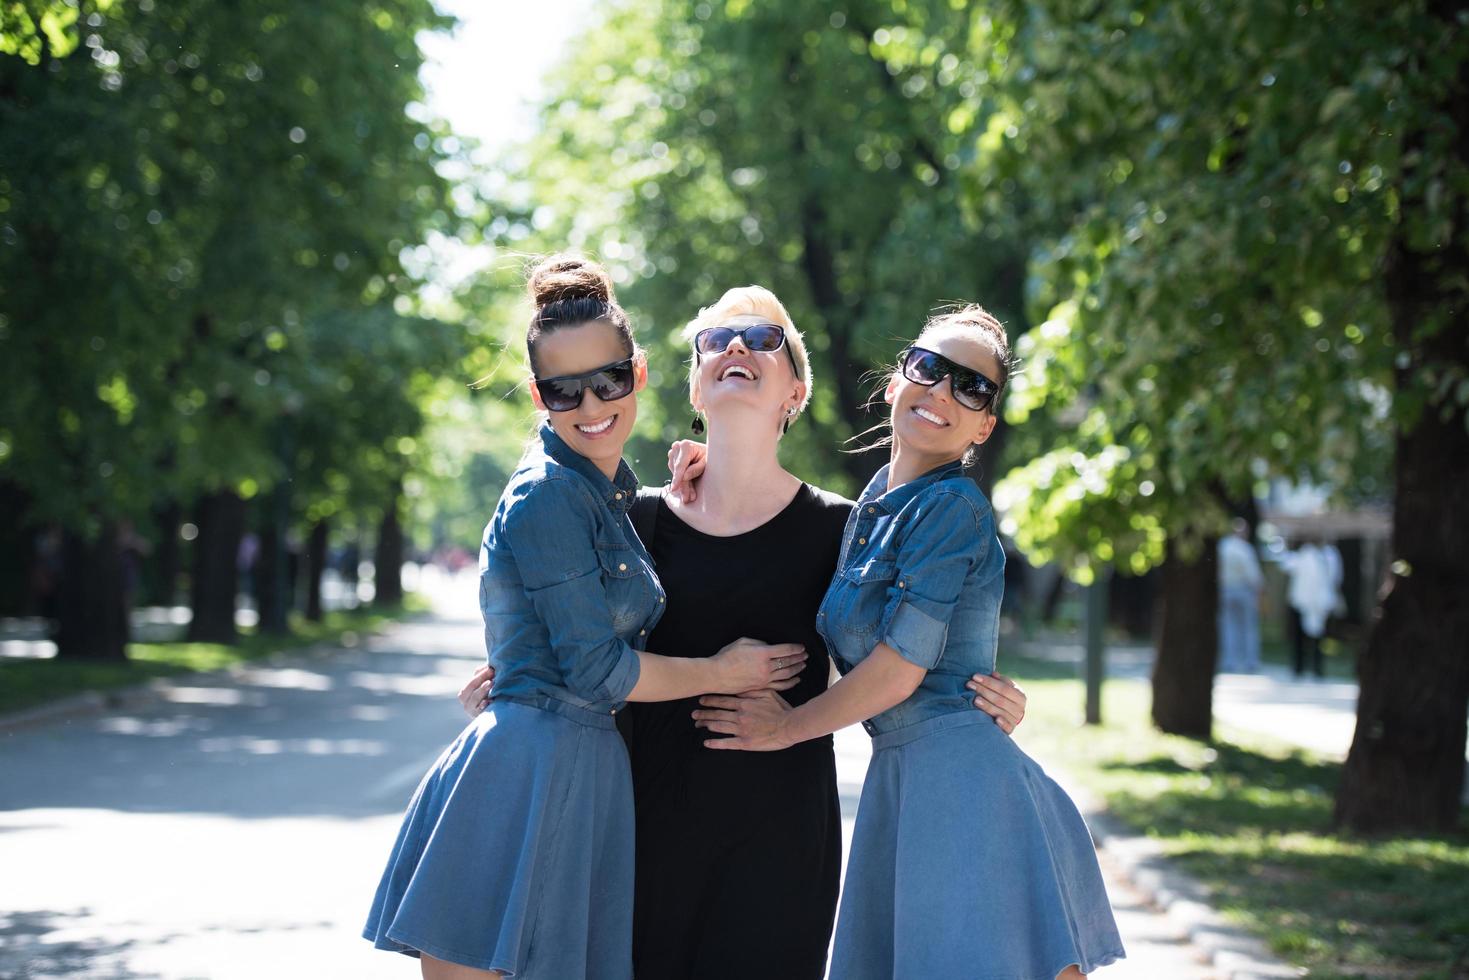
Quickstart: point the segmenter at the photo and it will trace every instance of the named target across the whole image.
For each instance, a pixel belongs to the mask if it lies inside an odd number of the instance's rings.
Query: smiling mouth
[[[609,431],[617,419],[618,415],[613,415],[602,421],[594,424],[589,423],[587,424],[578,423],[574,426],[582,435],[593,436],[601,435]]]
[[[947,427],[950,423],[933,413],[920,407],[916,407],[912,409],[913,413],[931,424],[941,427]]]
[[[751,381],[756,380],[754,373],[743,365],[735,364],[726,368],[720,375],[718,380],[722,381],[732,377],[739,377]]]

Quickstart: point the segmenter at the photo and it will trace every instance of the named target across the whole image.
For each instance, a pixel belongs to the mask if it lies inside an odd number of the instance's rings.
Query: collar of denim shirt
[[[889,464],[885,464],[872,479],[859,497],[858,504],[876,506],[889,513],[897,513],[922,490],[942,480],[961,473],[963,468],[961,461],[953,461],[935,468],[891,491],[887,491]]]
[[[638,480],[625,459],[620,460],[615,480],[609,480],[592,461],[572,450],[547,422],[541,428],[539,434],[543,450],[548,457],[557,463],[575,471],[588,480],[609,509],[616,513],[626,513],[637,496]]]

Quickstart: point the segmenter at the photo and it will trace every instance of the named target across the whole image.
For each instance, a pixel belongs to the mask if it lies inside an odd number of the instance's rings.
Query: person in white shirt
[[[1308,539],[1299,549],[1286,555],[1285,567],[1289,576],[1288,599],[1298,618],[1295,640],[1294,672],[1298,678],[1303,674],[1309,659],[1312,672],[1318,677],[1325,676],[1320,641],[1325,633],[1329,616],[1341,601],[1342,561],[1339,551],[1330,543]]]
[[[1249,525],[1241,518],[1233,522],[1233,533],[1220,539],[1218,549],[1220,599],[1219,606],[1219,670],[1228,673],[1253,673],[1258,671],[1260,663],[1259,602],[1263,578],[1255,550],[1249,541]]]

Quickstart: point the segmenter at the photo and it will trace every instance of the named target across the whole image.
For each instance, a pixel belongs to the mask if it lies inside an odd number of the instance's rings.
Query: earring
[[[788,433],[792,421],[795,416],[794,410],[792,410],[787,412],[782,424],[782,434]]]
[[[692,432],[696,435],[702,435],[705,431],[705,426],[704,422],[700,416],[696,414],[693,418],[691,425]]]

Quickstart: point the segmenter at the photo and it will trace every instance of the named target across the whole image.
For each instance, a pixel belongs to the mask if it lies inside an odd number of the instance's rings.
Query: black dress
[[[812,740],[779,752],[733,752],[708,749],[701,743],[712,735],[692,723],[697,698],[677,702],[631,704],[618,718],[631,761],[636,807],[636,865],[633,951],[635,980],[746,980],[753,976],[800,980],[822,980],[840,886],[841,822],[831,737]],[[668,607],[646,648],[665,655],[709,657],[743,635],[766,642],[802,642],[811,656],[797,686],[783,695],[793,704],[802,704],[826,690],[830,661],[815,625],[817,610],[836,568],[841,536],[852,502],[803,484],[790,504],[767,524],[731,538],[707,535],[687,525],[657,496],[640,498],[635,515],[667,595]]]

